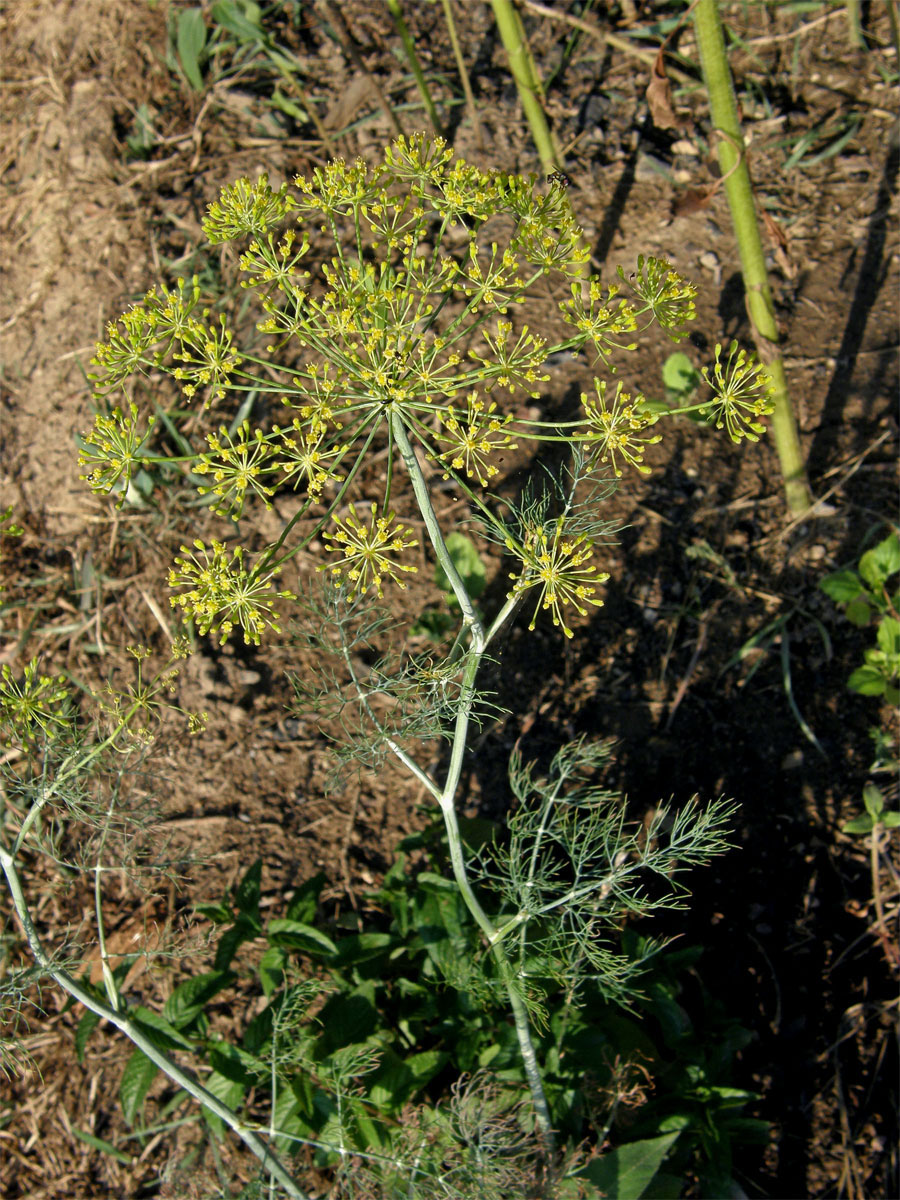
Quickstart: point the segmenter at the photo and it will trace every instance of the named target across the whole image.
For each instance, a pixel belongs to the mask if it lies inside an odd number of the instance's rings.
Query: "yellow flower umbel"
[[[132,402],[126,415],[118,407],[108,416],[98,412],[93,427],[82,437],[82,448],[79,454],[79,465],[90,469],[81,478],[89,483],[92,490],[99,493],[118,492],[117,508],[124,504],[131,479],[140,467],[147,462],[146,448],[155,417],[151,416],[147,419],[146,428],[141,428],[138,421],[139,409]]]
[[[715,393],[713,400],[700,411],[720,429],[725,426],[732,441],[738,443],[742,438],[758,442],[758,435],[765,432],[765,426],[753,418],[774,413],[773,396],[775,389],[771,376],[753,357],[738,347],[737,341],[732,341],[724,368],[721,361],[722,344],[716,344],[712,378],[706,368],[702,370],[703,378]]]
[[[326,532],[322,535],[328,543],[326,549],[343,553],[343,560],[333,565],[323,564],[318,570],[330,570],[335,578],[348,581],[351,595],[364,594],[373,585],[379,597],[383,596],[382,577],[392,578],[402,589],[406,586],[400,578],[399,572],[415,572],[416,566],[396,561],[391,556],[418,545],[418,540],[408,536],[411,531],[399,524],[392,528],[395,516],[392,511],[381,517],[376,516],[377,506],[373,503],[371,507],[371,520],[368,525],[358,517],[354,504],[349,506],[349,515],[336,523],[337,528],[334,533]]]
[[[277,568],[265,573],[244,567],[242,547],[234,547],[229,560],[225,545],[214,540],[210,549],[199,539],[193,542],[196,553],[183,546],[169,575],[169,587],[187,587],[186,592],[170,597],[172,607],[181,609],[196,622],[201,636],[211,631],[219,634],[221,642],[225,642],[236,624],[243,628],[244,643],[260,645],[260,634],[268,627],[279,633],[278,615],[271,606],[275,597],[292,600],[297,598],[291,591],[274,592],[274,578],[278,573]]]
[[[212,476],[214,484],[197,488],[200,495],[212,494],[220,498],[212,507],[216,514],[237,520],[242,514],[247,492],[254,493],[261,499],[267,509],[272,509],[269,500],[275,490],[261,481],[275,470],[269,462],[273,451],[259,429],[251,431],[249,421],[244,421],[237,432],[236,441],[231,438],[225,425],[220,428],[217,434],[206,434],[210,452],[203,454],[193,468],[195,474]]]
[[[502,447],[518,448],[504,428],[512,418],[495,416],[496,404],[492,402],[487,406],[474,390],[467,398],[467,412],[462,422],[451,412],[447,415],[441,414],[442,431],[439,435],[440,440],[449,445],[435,457],[457,471],[464,471],[469,478],[477,478],[481,486],[487,486],[488,479],[498,474],[498,468],[493,464],[487,462],[487,455]]]
[[[611,408],[607,405],[606,382],[595,378],[596,401],[583,392],[581,397],[590,432],[585,441],[588,448],[594,450],[594,461],[609,462],[617,479],[623,473],[616,461],[617,455],[644,474],[650,473],[650,468],[643,464],[644,447],[660,442],[661,435],[646,437],[637,436],[656,422],[658,418],[656,413],[643,409],[618,384]]]
[[[510,537],[505,545],[522,560],[524,570],[520,576],[509,575],[515,582],[509,595],[510,599],[534,587],[540,587],[541,591],[529,629],[534,630],[538,609],[550,609],[554,625],[561,627],[566,637],[573,638],[573,631],[567,626],[562,609],[571,604],[582,617],[589,612],[584,605],[602,606],[604,602],[596,595],[599,585],[608,580],[609,575],[590,563],[595,545],[583,534],[568,538],[563,531],[563,521],[559,520],[550,526],[550,535],[545,527],[529,531],[523,545],[517,545]]]

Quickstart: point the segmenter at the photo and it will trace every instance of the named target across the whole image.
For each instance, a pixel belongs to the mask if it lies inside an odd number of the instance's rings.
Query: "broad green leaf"
[[[232,1110],[236,1109],[246,1090],[243,1084],[227,1077],[214,1070],[204,1079],[204,1087]],[[207,1124],[217,1139],[221,1140],[225,1133],[224,1121],[205,1106],[202,1106],[201,1111]]]
[[[485,565],[473,541],[464,534],[453,532],[446,539],[446,546],[450,557],[465,586],[466,591],[473,600],[479,598],[486,588],[486,570]],[[435,582],[445,592],[452,593],[452,588],[448,577],[441,566],[435,568]]]
[[[83,1064],[86,1044],[91,1034],[101,1020],[100,1016],[91,1010],[85,1010],[76,1028],[75,1041],[76,1056],[79,1062]]]
[[[179,59],[186,78],[194,91],[199,93],[203,91],[204,85],[200,65],[206,43],[207,33],[202,11],[199,7],[184,9],[178,16],[176,45]]]
[[[284,967],[288,957],[282,947],[270,945],[261,957],[258,967],[258,971],[264,995],[269,998],[282,983],[284,976]]]
[[[900,667],[900,621],[892,617],[883,617],[879,624],[876,638],[878,646],[889,659],[895,661]]]
[[[887,812],[882,815],[881,822],[886,829],[893,829],[900,826],[900,812],[892,810]]]
[[[291,1087],[282,1085],[278,1092],[273,1113],[274,1126],[277,1131],[274,1141],[277,1151],[294,1151],[298,1148],[294,1137],[309,1137],[313,1133],[300,1116],[300,1102]]]
[[[886,681],[882,672],[871,666],[865,665],[856,669],[848,679],[848,687],[862,695],[877,696],[885,693]]]
[[[217,945],[214,966],[217,971],[225,971],[229,966],[236,952],[243,943],[256,937],[261,931],[260,925],[250,920],[244,914],[239,914],[234,924],[227,929],[220,935]]]
[[[387,933],[372,932],[352,935],[340,939],[337,943],[335,956],[328,966],[337,967],[344,967],[379,957],[398,944],[393,936]]]
[[[159,1049],[166,1051],[177,1049],[193,1050],[193,1045],[190,1040],[183,1036],[171,1023],[158,1013],[141,1005],[134,1011],[134,1019],[151,1042]]]
[[[842,827],[843,832],[849,834],[867,834],[871,832],[874,826],[874,821],[870,814],[866,813],[858,816],[844,823]]]
[[[126,1120],[129,1124],[133,1124],[136,1116],[142,1107],[145,1097],[159,1070],[157,1066],[139,1049],[135,1048],[128,1060],[124,1069],[119,1090],[120,1103]]]
[[[674,352],[667,357],[662,368],[662,380],[668,391],[679,397],[694,390],[700,384],[700,375],[688,355],[683,352]]]
[[[838,604],[845,604],[859,596],[864,590],[863,586],[857,573],[850,569],[844,569],[827,576],[819,582],[819,588]]]
[[[375,994],[374,984],[368,981],[349,993],[331,997],[317,1016],[323,1030],[318,1040],[320,1054],[329,1054],[339,1047],[364,1042],[377,1033],[381,1019],[374,1002]]]
[[[405,1063],[411,1072],[417,1088],[424,1087],[426,1083],[436,1075],[450,1058],[450,1054],[444,1051],[430,1050],[407,1057]]]
[[[873,588],[877,588],[882,584],[894,573],[900,570],[900,538],[896,532],[892,532],[872,549],[868,551],[861,557],[859,566],[860,574]]]
[[[240,1083],[245,1089],[268,1076],[270,1065],[261,1059],[221,1040],[209,1049],[209,1061],[215,1072],[233,1082]]]
[[[848,620],[857,628],[864,628],[871,622],[873,610],[867,593],[863,593],[847,602],[845,613]]]
[[[214,971],[195,976],[177,987],[165,1003],[162,1016],[178,1030],[189,1026],[212,998],[231,984],[236,976],[230,971]]]
[[[880,790],[873,784],[867,784],[863,790],[863,797],[865,806],[868,813],[875,819],[879,819],[884,808],[884,797]]]
[[[615,1149],[587,1167],[581,1174],[599,1188],[607,1200],[639,1200],[657,1172],[670,1149],[679,1136],[679,1132],[673,1132],[662,1136],[626,1144]]]
[[[267,925],[266,934],[271,945],[300,950],[313,956],[334,955],[337,951],[335,944],[329,937],[312,926],[301,922],[285,918],[272,921]]]
[[[367,1084],[366,1092],[369,1102],[382,1111],[394,1114],[399,1113],[416,1089],[416,1082],[408,1065],[392,1051],[385,1050],[379,1067]]]
[[[416,876],[417,887],[426,892],[438,894],[443,893],[456,893],[457,887],[454,881],[438,874],[425,871]]]
[[[226,924],[234,920],[234,914],[230,906],[222,902],[206,904],[201,903],[195,906],[195,911],[215,924]]]
[[[316,914],[320,894],[327,880],[325,874],[320,872],[302,883],[296,890],[287,907],[285,915],[289,919],[307,923],[312,922]]]
[[[234,894],[234,901],[240,914],[259,930],[261,925],[259,906],[261,891],[261,879],[262,863],[261,859],[257,859],[247,871],[235,889]]]

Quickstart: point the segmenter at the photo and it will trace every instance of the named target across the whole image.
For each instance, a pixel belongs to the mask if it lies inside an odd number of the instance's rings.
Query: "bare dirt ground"
[[[693,906],[669,931],[704,947],[703,983],[755,1037],[739,1057],[737,1084],[761,1093],[755,1112],[772,1123],[772,1143],[739,1163],[749,1195],[878,1197],[896,1194],[896,869],[883,868],[891,933],[875,936],[867,847],[839,830],[858,810],[872,755],[868,727],[897,720],[844,685],[867,645],[815,586],[827,572],[852,564],[883,522],[896,520],[898,294],[896,64],[883,6],[870,5],[868,49],[852,48],[840,6],[723,5],[742,42],[731,51],[760,202],[786,234],[769,252],[788,369],[813,492],[827,504],[801,522],[787,519],[773,444],[765,439],[740,453],[689,423],[651,452],[649,481],[624,481],[609,510],[625,528],[610,554],[607,605],[568,643],[549,625],[511,635],[494,682],[511,715],[487,740],[465,783],[464,807],[496,816],[504,806],[503,763],[523,730],[538,750],[581,733],[617,739],[616,781],[639,807],[670,797],[732,795],[741,802],[737,850],[693,882]],[[318,132],[267,106],[265,82],[248,66],[210,71],[200,95],[173,69],[166,21],[184,5],[92,0],[18,0],[0,13],[3,58],[0,217],[0,511],[9,503],[26,534],[6,552],[0,616],[0,660],[18,668],[31,655],[89,685],[121,668],[126,644],[139,640],[165,655],[166,573],[180,542],[210,525],[201,509],[187,522],[160,496],[148,510],[115,511],[78,481],[74,435],[92,421],[88,363],[106,322],[153,286],[195,273],[209,283],[221,264],[203,256],[200,220],[222,183],[265,170],[277,182],[330,157]],[[125,887],[110,923],[123,944],[149,913],[159,919],[218,896],[250,860],[263,857],[268,904],[316,869],[326,872],[334,905],[347,904],[389,866],[398,839],[425,818],[417,791],[397,772],[361,775],[326,795],[328,744],[315,719],[287,718],[285,668],[303,669],[302,651],[288,641],[258,650],[205,645],[186,670],[181,699],[210,711],[209,734],[189,745],[173,734],[156,761],[164,822],[208,861],[178,895],[137,897]],[[644,253],[666,256],[701,288],[691,350],[702,364],[716,341],[749,337],[726,198],[716,190],[698,207],[685,194],[714,188],[704,93],[696,84],[675,90],[682,129],[657,131],[646,112],[647,63],[619,47],[585,38],[549,84],[547,108],[566,158],[574,207],[604,274]],[[37,1200],[152,1196],[178,1147],[160,1136],[135,1153],[115,1099],[126,1048],[97,1037],[82,1065],[72,1055],[76,1015],[46,991],[47,1017],[24,1040],[35,1069],[0,1084],[0,1193]],[[346,158],[375,153],[394,134],[371,91],[376,78],[409,132],[425,123],[386,11],[373,0],[342,5],[370,79],[347,52],[318,4],[273,5],[275,29],[298,57],[331,146]],[[526,173],[540,170],[486,5],[470,0],[455,6],[483,127],[480,146],[462,104],[447,109],[454,148],[482,165]],[[455,94],[457,77],[439,5],[404,5],[426,65]],[[84,896],[47,880],[38,915],[50,943],[80,918]],[[532,12],[525,17],[543,77],[549,78],[572,27]],[[563,403],[583,386],[572,365],[559,366],[542,403]],[[735,663],[736,651],[773,620],[785,618],[779,640]],[[623,3],[617,31],[667,13],[675,6]],[[626,383],[657,393],[664,347]],[[806,739],[786,695],[782,641],[789,638],[792,698],[822,749]],[[848,112],[859,121],[840,151],[816,158]],[[119,1161],[72,1135],[73,1127],[125,1148]],[[403,605],[425,605],[437,595],[423,571]],[[819,128],[803,163],[784,169],[798,138]],[[688,64],[695,46],[687,28],[676,45]],[[9,924],[2,945],[21,951]]]

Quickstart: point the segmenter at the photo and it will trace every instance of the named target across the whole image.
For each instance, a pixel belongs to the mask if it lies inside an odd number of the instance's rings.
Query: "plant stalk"
[[[506,50],[511,72],[516,83],[520,98],[544,172],[549,174],[559,167],[559,154],[543,108],[543,88],[524,31],[519,13],[509,0],[491,0],[497,26]]]
[[[244,1142],[293,1200],[309,1199],[267,1144],[239,1120],[236,1114],[212,1093],[155,1046],[125,1013],[119,1012],[96,998],[66,971],[54,963],[45,950],[30,915],[13,856],[4,846],[0,845],[0,861],[17,915],[35,961],[64,990],[82,1005],[117,1028],[161,1070],[175,1083],[218,1117]]]
[[[443,137],[443,129],[417,54],[414,41],[406,24],[401,7],[400,0],[386,0],[388,8],[404,49],[405,54],[433,128],[436,134]]]
[[[793,516],[798,516],[809,510],[811,499],[797,428],[786,379],[771,291],[769,285],[746,154],[746,147],[742,137],[717,0],[696,0],[694,19],[704,79],[708,91],[712,123],[719,136],[719,160],[740,255],[747,310],[754,339],[760,359],[771,375],[775,388],[772,429],[780,464],[788,507]]]
[[[454,878],[466,905],[484,935],[499,967],[514,1018],[519,1046],[537,1120],[548,1154],[554,1153],[555,1141],[551,1119],[532,1037],[529,1016],[505,948],[498,936],[498,930],[479,902],[469,880],[454,801],[462,769],[472,708],[476,693],[475,682],[487,642],[482,624],[448,551],[428,492],[428,488],[399,413],[394,412],[391,419],[395,441],[409,473],[414,493],[436,555],[451,584],[463,614],[463,620],[471,632],[471,642],[465,662],[446,778],[438,801],[443,817]]]

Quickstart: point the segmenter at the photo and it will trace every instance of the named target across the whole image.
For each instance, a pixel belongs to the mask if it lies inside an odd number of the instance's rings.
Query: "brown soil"
[[[487,737],[465,781],[465,807],[497,817],[506,802],[505,759],[523,732],[535,756],[580,733],[618,740],[614,780],[641,810],[664,798],[730,794],[741,802],[736,851],[692,881],[693,905],[667,930],[704,947],[703,983],[756,1038],[739,1058],[737,1084],[762,1093],[755,1112],[773,1123],[771,1146],[743,1155],[738,1173],[751,1195],[864,1197],[896,1195],[896,872],[882,867],[891,928],[876,936],[866,844],[839,831],[858,810],[873,755],[867,729],[896,719],[844,685],[867,643],[816,588],[824,574],[850,563],[896,513],[898,247],[896,213],[898,146],[892,85],[898,66],[881,6],[872,5],[869,49],[852,49],[842,11],[733,6],[726,13],[744,42],[733,54],[760,202],[786,235],[769,253],[790,381],[818,511],[798,522],[786,517],[774,447],[768,439],[739,451],[688,423],[652,451],[650,480],[624,480],[608,511],[624,528],[610,554],[607,604],[567,642],[549,625],[513,631],[492,681],[512,715]],[[149,510],[113,510],[78,481],[73,434],[91,423],[91,397],[84,373],[105,323],[152,286],[194,273],[214,281],[220,264],[203,256],[200,217],[222,183],[266,170],[276,182],[329,157],[318,136],[265,105],[274,83],[250,72],[225,74],[198,96],[167,65],[167,18],[185,5],[18,0],[0,14],[3,60],[0,332],[0,510],[10,503],[26,534],[6,551],[0,619],[0,660],[18,666],[31,655],[89,685],[123,669],[125,644],[139,641],[166,653],[166,570],[181,540],[204,532],[158,496]],[[135,930],[216,898],[259,856],[269,906],[315,870],[325,871],[334,905],[351,903],[386,870],[399,838],[427,818],[416,787],[390,766],[326,790],[329,744],[315,717],[288,717],[285,669],[303,670],[307,651],[288,641],[254,650],[205,644],[185,669],[179,701],[210,712],[208,735],[189,744],[173,731],[154,760],[164,828],[206,861],[179,893],[110,895],[109,926],[124,948]],[[679,131],[656,130],[646,111],[647,64],[619,48],[585,40],[549,86],[548,110],[566,157],[574,206],[605,274],[645,253],[666,256],[701,288],[690,353],[702,364],[715,342],[750,336],[727,206],[706,153],[709,125],[702,88],[678,91]],[[46,989],[47,1016],[23,1040],[35,1068],[0,1084],[0,1192],[10,1198],[148,1197],[192,1132],[155,1139],[135,1156],[115,1096],[127,1049],[110,1036],[94,1038],[83,1066],[73,1060],[74,1013]],[[393,133],[366,76],[329,32],[324,8],[284,5],[277,34],[299,57],[327,133],[342,156],[373,155]],[[485,4],[456,5],[483,128],[483,150],[461,105],[448,109],[454,148],[479,163],[527,173],[540,169]],[[423,122],[388,17],[375,0],[342,5],[365,64],[411,130]],[[859,128],[838,154],[785,171],[786,142],[851,110]],[[60,892],[49,877],[32,879],[43,936],[53,945],[86,912],[79,887]],[[457,80],[439,5],[404,5],[427,68]],[[559,60],[566,25],[530,15],[527,23],[544,77]],[[563,406],[585,385],[573,365],[559,366],[541,404]],[[736,652],[775,618],[786,618],[779,640],[735,663]],[[429,572],[420,572],[397,615],[436,600]],[[128,148],[140,114],[149,114],[156,135],[143,153]],[[805,736],[787,698],[781,645],[788,639],[791,693],[819,748]],[[661,357],[625,382],[658,395]],[[74,1127],[126,1149],[121,1163],[72,1135]],[[151,1002],[173,978],[151,973],[143,985]],[[652,17],[653,4],[621,4],[638,24]],[[22,948],[11,923],[2,938],[14,960]],[[691,60],[694,40],[683,31],[677,50]],[[684,201],[689,188],[706,194],[701,206]]]

